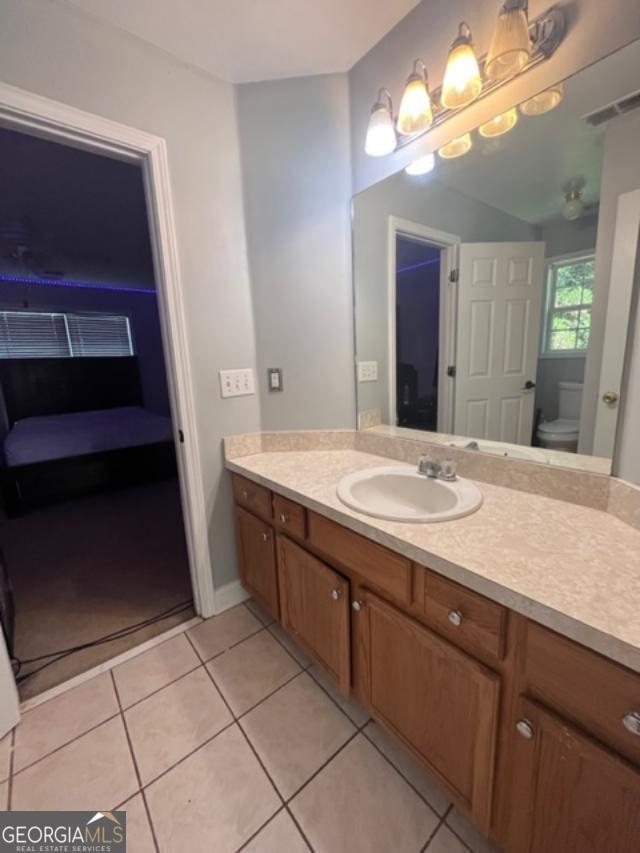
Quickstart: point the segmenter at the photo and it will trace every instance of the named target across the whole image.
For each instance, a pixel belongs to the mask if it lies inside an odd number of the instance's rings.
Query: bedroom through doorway
[[[171,407],[141,164],[118,160],[0,127],[0,447],[0,619],[10,649],[22,700],[37,695],[193,617],[194,609]]]

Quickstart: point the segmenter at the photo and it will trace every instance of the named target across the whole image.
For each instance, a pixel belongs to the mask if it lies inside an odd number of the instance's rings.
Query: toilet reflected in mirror
[[[558,417],[552,420],[543,420],[538,424],[537,437],[539,446],[544,448],[573,453],[577,452],[578,447],[583,390],[583,384],[578,382],[559,381],[557,388]]]

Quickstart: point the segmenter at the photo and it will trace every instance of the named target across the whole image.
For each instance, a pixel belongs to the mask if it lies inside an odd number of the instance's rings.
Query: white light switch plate
[[[378,380],[378,361],[360,361],[357,366],[358,382],[372,382]]]
[[[241,369],[225,370],[219,372],[219,377],[222,398],[250,395],[255,393],[254,373],[252,368]]]

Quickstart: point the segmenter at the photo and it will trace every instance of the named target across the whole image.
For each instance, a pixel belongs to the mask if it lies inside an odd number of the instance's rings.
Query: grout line
[[[120,697],[118,696],[121,708],[123,713],[130,710],[144,702],[148,699],[197,671],[203,664],[199,661],[195,666],[177,676],[172,680],[135,701],[129,705],[125,706],[120,702]]]
[[[126,737],[139,787],[139,791],[142,797],[143,803],[147,816],[156,852],[159,853],[159,848],[155,831],[144,793],[142,789],[142,782],[138,764],[135,754],[132,741],[123,708],[113,671],[112,669],[110,674],[121,716]]]
[[[322,683],[316,678],[311,670],[314,664],[305,671],[311,677],[313,681],[348,719],[352,726],[354,726],[358,732],[362,731],[365,726],[370,722],[371,718],[369,716],[359,727],[355,722],[339,703],[336,699]],[[358,701],[352,699],[352,697],[344,697],[354,701]],[[364,709],[366,714],[366,709]],[[359,701],[358,704],[360,706]]]
[[[300,666],[303,671],[308,671],[315,663],[307,657],[306,653],[305,656],[310,661],[305,665],[302,664],[285,644],[278,635],[271,630],[274,625],[278,626],[282,631],[286,630],[278,623],[274,622],[266,628],[269,633],[280,645],[295,661]],[[292,639],[291,637],[291,642],[296,642]],[[300,650],[301,654],[305,653],[301,650]]]
[[[251,638],[256,636],[262,632],[267,630],[267,627],[261,624],[259,629],[253,632],[242,639],[237,641],[228,647],[225,651],[229,651],[234,648]],[[210,658],[207,662],[209,662]]]
[[[186,638],[192,647],[201,663],[205,665],[229,651],[242,643],[246,640],[258,634],[267,629],[263,625],[256,631],[251,633],[227,647],[207,658],[203,657],[203,656],[188,633],[185,633]]]
[[[305,833],[301,825],[295,815],[291,809],[288,801],[285,807],[286,811],[296,827],[310,851],[314,853],[314,849],[309,839]]]
[[[419,853],[425,853],[428,849],[442,826],[445,825],[444,818],[441,818],[437,823],[434,829],[429,836],[427,840],[421,849]]]
[[[449,813],[451,806],[450,802],[442,816],[431,803],[383,751],[367,733],[364,729],[368,726],[369,720],[361,730],[363,735],[368,741],[380,754],[401,777],[406,783],[434,813],[439,818],[444,821],[445,817]]]
[[[474,853],[473,848],[462,839],[461,837],[449,823],[448,820],[450,814],[454,808],[452,803],[450,807],[447,811],[443,819],[443,822],[449,830],[460,842],[470,853]],[[494,844],[485,838],[484,840],[489,844]]]
[[[241,846],[236,849],[235,853],[239,853],[246,848],[246,846],[252,842],[271,822],[275,820],[278,815],[282,814],[286,810],[286,806],[281,806],[274,814],[269,817],[267,821],[262,824]]]
[[[104,724],[113,720],[120,715],[120,711],[116,711],[115,713],[77,735],[38,758],[29,764],[13,772],[13,776],[21,775],[24,771],[32,768],[40,762],[70,745],[79,739],[92,732]],[[12,766],[13,764],[13,755],[12,757]]]
[[[247,710],[242,712],[236,716],[236,720],[241,720],[258,707],[265,702],[279,691],[285,687],[304,673],[304,670],[300,670],[290,677],[288,679],[266,695]],[[217,689],[221,692],[221,687]]]

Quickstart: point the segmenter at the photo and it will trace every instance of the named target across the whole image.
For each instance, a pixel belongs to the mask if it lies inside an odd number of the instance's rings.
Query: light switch
[[[268,380],[268,387],[270,392],[279,392],[283,390],[282,372],[282,368],[267,368]]]
[[[359,361],[357,367],[358,382],[372,382],[378,380],[378,361]]]
[[[255,394],[255,386],[253,370],[252,368],[243,369],[225,370],[219,372],[219,377],[222,398],[251,395]]]

